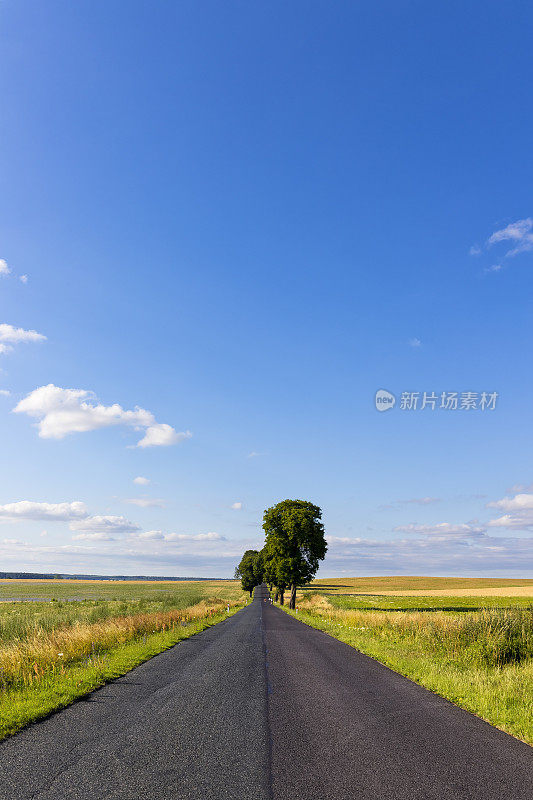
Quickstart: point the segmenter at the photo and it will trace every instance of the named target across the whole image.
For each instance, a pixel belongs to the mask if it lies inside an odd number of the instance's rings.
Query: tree
[[[275,594],[275,601],[277,602],[279,597],[280,604],[284,605],[284,593],[289,584],[289,576],[287,572],[285,563],[276,557],[276,551],[269,545],[271,544],[268,540],[261,552],[263,557],[264,573],[264,579],[269,585],[273,585],[276,589]]]
[[[279,590],[282,598],[284,589],[290,585],[291,592],[289,607],[294,609],[296,602],[296,588],[298,584],[310,581],[314,576],[321,560],[325,557],[327,549],[324,533],[324,527],[321,521],[321,508],[307,501],[299,500],[285,500],[264,511],[263,526],[266,536],[265,551],[267,555],[266,575],[273,578],[273,582]]]
[[[263,564],[262,559],[258,551],[254,550],[246,550],[238,566],[235,571],[235,577],[241,577],[241,585],[244,591],[249,591],[252,597],[255,586],[263,582]]]

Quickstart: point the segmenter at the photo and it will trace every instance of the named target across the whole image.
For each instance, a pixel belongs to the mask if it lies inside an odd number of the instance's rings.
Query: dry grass
[[[221,613],[229,603],[231,609],[242,604],[244,596],[227,600],[214,595],[185,608],[143,613],[116,615],[93,622],[75,620],[72,624],[63,624],[52,628],[38,626],[26,627],[21,630],[22,636],[13,636],[0,642],[0,690],[6,691],[16,687],[31,687],[50,675],[64,675],[72,665],[95,658],[129,642],[161,632],[170,631],[180,626],[189,626],[199,621]]]

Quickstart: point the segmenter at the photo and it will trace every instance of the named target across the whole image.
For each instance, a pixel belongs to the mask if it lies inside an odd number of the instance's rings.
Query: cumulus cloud
[[[489,237],[487,244],[489,248],[500,242],[507,241],[513,242],[516,245],[506,253],[506,257],[512,257],[520,253],[533,250],[533,218],[525,218],[509,224],[506,227],[496,231]]]
[[[211,532],[198,534],[189,534],[165,533],[160,530],[152,530],[134,534],[134,538],[141,541],[154,540],[169,542],[185,543],[190,542],[206,542],[225,541],[226,538],[215,532]]]
[[[0,391],[0,396],[10,397],[11,393],[9,390],[2,389]]]
[[[411,524],[394,527],[394,531],[431,537],[460,538],[469,538],[483,536],[485,535],[485,528],[471,524],[456,524],[444,522],[432,525],[418,524]]]
[[[126,426],[138,431],[145,429],[145,436],[137,443],[137,447],[163,446],[175,444],[191,436],[190,432],[178,433],[170,425],[157,423],[152,413],[138,406],[133,410],[126,410],[117,404],[106,406],[97,402],[93,393],[85,390],[66,389],[49,384],[34,390],[18,403],[14,409],[14,413],[23,413],[38,420],[37,425],[40,438],[61,439],[70,434],[90,431],[113,426]]]
[[[6,519],[10,521],[25,520],[52,520],[63,521],[78,520],[87,517],[88,513],[87,509],[84,503],[77,501],[73,502],[53,503],[25,501],[19,501],[17,502],[0,505],[0,519]]]
[[[529,510],[533,511],[533,494],[525,493],[520,493],[512,497],[506,497],[497,501],[489,502],[486,507],[501,509],[507,511],[518,511]]]
[[[27,274],[24,274],[20,275],[19,279],[23,284],[27,284],[28,280],[28,276]]]
[[[142,508],[146,508],[159,507],[161,508],[165,507],[165,502],[163,499],[153,498],[129,498],[124,500],[124,502],[130,504],[135,505]]]
[[[421,347],[422,343],[420,339],[415,337],[409,340],[409,345],[414,348],[416,348]]]
[[[145,486],[150,484],[150,480],[145,477],[139,476],[135,478],[134,477],[133,482],[134,484],[139,485]]]
[[[88,542],[94,541],[98,542],[105,541],[114,541],[115,539],[108,532],[102,531],[101,532],[89,533],[80,533],[72,537],[73,540],[90,541]]]
[[[525,530],[533,529],[533,494],[529,493],[520,493],[512,497],[506,497],[499,500],[488,503],[486,507],[495,508],[508,513],[489,522],[490,527],[500,527],[512,529]]]
[[[12,350],[14,345],[22,343],[45,341],[47,337],[34,330],[26,330],[22,328],[16,328],[10,324],[2,323],[0,326],[0,353],[6,353]]]
[[[0,276],[2,275],[6,276],[10,274],[11,270],[8,265],[5,259],[0,259]]]
[[[243,506],[243,503],[241,502],[236,502],[232,504],[231,507],[234,510],[242,510]]]
[[[156,423],[147,427],[144,437],[138,442],[137,446],[143,448],[157,446],[167,446],[177,444],[184,440],[192,437],[191,431],[181,432],[177,432],[169,425],[165,423]]]
[[[524,577],[528,571],[524,565],[533,564],[533,538],[458,535],[451,536],[415,535],[397,539],[371,539],[328,536],[328,553],[321,571],[324,575],[333,576],[337,574],[354,575],[360,574],[373,575],[379,574],[400,575],[426,574],[439,575],[494,575],[499,577],[513,574]],[[528,572],[533,576],[531,567]]]
[[[71,521],[69,526],[72,531],[77,531],[85,533],[134,533],[141,530],[140,526],[130,521],[123,516],[105,515],[96,515],[92,516],[86,516],[85,518]]]

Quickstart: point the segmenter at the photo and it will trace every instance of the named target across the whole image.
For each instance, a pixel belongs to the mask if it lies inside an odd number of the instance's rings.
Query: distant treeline
[[[41,579],[52,580],[56,579],[118,581],[205,581],[216,580],[230,580],[225,578],[194,577],[154,576],[136,575],[138,576],[116,575],[110,576],[106,575],[82,574],[36,573],[22,572],[0,572],[0,579]]]

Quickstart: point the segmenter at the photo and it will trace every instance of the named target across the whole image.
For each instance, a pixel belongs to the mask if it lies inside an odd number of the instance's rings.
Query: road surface
[[[183,642],[66,709],[30,727],[0,744],[0,800],[298,800],[530,800],[533,796],[533,749],[434,695],[346,645],[304,625],[266,602],[266,590],[258,589],[253,603],[231,618]]]

